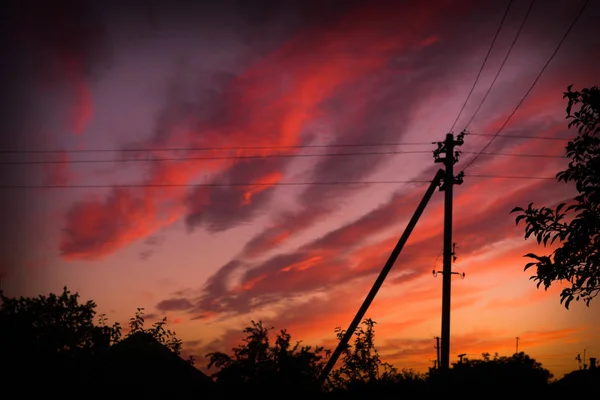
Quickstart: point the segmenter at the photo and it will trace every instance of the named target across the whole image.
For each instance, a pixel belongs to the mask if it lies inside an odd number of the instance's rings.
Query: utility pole
[[[435,337],[436,343],[436,344],[434,348],[436,349],[437,358],[436,363],[436,368],[439,368],[440,360],[440,337],[438,336]]]
[[[464,173],[462,172],[454,177],[454,165],[458,160],[460,152],[455,151],[455,147],[463,144],[465,132],[461,132],[455,140],[453,133],[447,133],[444,142],[437,142],[438,147],[434,152],[435,162],[444,164],[445,169],[443,182],[439,190],[445,192],[444,214],[443,267],[442,298],[441,351],[441,370],[448,370],[450,363],[450,327],[452,259],[453,255],[452,246],[452,222],[453,200],[453,186],[461,184]]]
[[[518,354],[518,349],[519,337],[516,337],[516,353],[514,354]]]
[[[0,272],[0,305],[2,305],[4,301],[4,294],[2,284],[3,274],[4,273]]]

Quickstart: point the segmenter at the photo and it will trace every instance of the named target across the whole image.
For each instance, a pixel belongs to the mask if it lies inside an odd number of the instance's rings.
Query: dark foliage
[[[302,346],[300,342],[292,342],[290,334],[284,329],[275,334],[260,322],[254,322],[244,330],[246,336],[230,355],[218,352],[208,354],[210,368],[215,367],[219,369],[210,379],[180,357],[181,343],[174,333],[165,328],[166,320],[158,321],[150,328],[144,328],[143,308],[130,319],[128,334],[122,335],[119,323],[108,326],[104,315],[94,324],[96,304],[91,301],[81,304],[77,293],[73,294],[65,288],[61,295],[52,294],[35,298],[0,298],[0,354],[6,368],[3,377],[8,387],[24,380],[35,384],[19,386],[19,393],[25,395],[62,395],[79,387],[100,387],[124,396],[182,398],[194,394],[210,396],[227,395],[259,396],[269,398],[277,396],[309,396],[313,398],[397,398],[401,396],[440,394],[468,389],[477,392],[488,390],[498,394],[523,393],[529,390],[538,395],[548,393],[583,393],[584,389],[597,388],[597,371],[579,371],[549,385],[552,375],[539,363],[522,352],[507,358],[485,354],[481,360],[464,359],[445,374],[433,369],[426,375],[407,369],[399,370],[381,360],[375,345],[374,321],[367,318],[355,333],[353,343],[344,350],[337,369],[333,371],[325,387],[318,387],[317,380],[331,352],[321,347]],[[344,331],[337,329],[338,338],[343,337]]]
[[[339,368],[333,370],[324,388],[318,387],[318,378],[331,352],[321,347],[300,346],[300,342],[291,345],[291,335],[284,330],[275,335],[272,343],[271,328],[265,327],[262,322],[253,322],[243,332],[247,335],[239,346],[232,349],[233,355],[217,352],[208,354],[209,361],[208,368],[216,367],[220,369],[212,375],[225,392],[231,394],[246,393],[259,393],[265,395],[282,395],[291,393],[316,395],[341,396],[346,398],[350,395],[383,394],[400,388],[417,390],[425,386],[425,376],[414,371],[405,369],[399,372],[391,365],[381,360],[374,343],[375,334],[374,329],[375,322],[367,318],[354,334],[354,343],[343,350]],[[345,332],[338,328],[336,331],[338,339],[342,338]]]
[[[117,322],[110,326],[106,324],[107,318],[102,314],[96,324],[96,304],[92,301],[81,303],[78,293],[72,293],[65,287],[60,295],[51,293],[47,296],[13,298],[2,296],[0,307],[0,354],[4,364],[10,366],[4,376],[7,382],[16,382],[22,379],[32,380],[38,383],[23,388],[23,392],[43,390],[48,393],[54,393],[70,386],[75,382],[88,385],[100,384],[111,370],[110,349],[116,344],[139,332],[143,332],[154,339],[175,355],[179,355],[182,341],[176,338],[175,333],[165,328],[166,319],[157,322],[150,328],[144,328],[143,309],[138,309],[136,315],[131,318],[127,335],[122,335],[122,327]]]
[[[536,260],[525,265],[525,270],[535,266],[538,272],[530,278],[546,289],[554,282],[567,282],[571,285],[561,292],[561,300],[567,309],[573,300],[583,300],[588,307],[590,302],[600,291],[600,126],[600,91],[598,87],[584,88],[581,92],[573,91],[570,85],[563,96],[568,99],[567,118],[571,120],[567,126],[577,128],[578,136],[567,144],[566,153],[570,161],[567,168],[556,175],[559,182],[574,182],[578,195],[568,204],[561,204],[553,209],[548,207],[534,208],[531,202],[527,208],[517,207],[510,212],[520,212],[516,219],[516,223],[525,222],[525,238],[533,237],[545,247],[556,243],[560,244],[548,255],[539,255],[531,253],[525,256]]]
[[[456,385],[483,386],[500,388],[505,385],[524,387],[534,387],[541,388],[546,387],[552,378],[552,374],[534,359],[522,352],[509,356],[500,356],[496,353],[492,358],[489,353],[483,353],[481,359],[471,359],[465,358],[463,362],[454,364],[451,371],[453,383]]]
[[[600,393],[600,366],[593,365],[593,368],[576,370],[569,373],[559,380],[552,383],[551,386],[552,392],[571,396],[580,395],[589,396],[590,393]]]
[[[332,371],[328,382],[330,390],[357,393],[379,393],[387,391],[400,385],[404,387],[417,387],[423,382],[425,377],[411,370],[399,371],[390,364],[382,361],[375,345],[375,326],[376,322],[371,319],[365,319],[354,333],[354,344],[346,346],[341,355],[341,367]],[[337,327],[336,332],[338,340],[342,339],[346,331]]]
[[[13,298],[3,297],[0,309],[0,346],[3,357],[11,366],[9,373],[10,377],[26,376],[35,377],[46,383],[52,383],[57,386],[68,385],[74,378],[85,381],[87,376],[92,375],[90,359],[95,356],[100,356],[106,352],[112,342],[118,340],[120,336],[119,327],[97,326],[94,322],[96,304],[92,300],[80,305],[78,293],[72,294],[65,288],[61,295],[53,294],[31,298]]]
[[[322,368],[328,354],[322,347],[301,346],[301,342],[291,343],[291,336],[285,329],[276,334],[273,343],[269,334],[273,328],[265,327],[261,321],[257,322],[252,321],[252,326],[245,328],[243,332],[248,335],[243,339],[242,344],[234,348],[232,356],[219,352],[208,353],[209,363],[208,368],[216,367],[220,370],[212,375],[225,391],[230,392],[285,394],[291,388],[300,392],[318,392],[317,382],[318,374]]]

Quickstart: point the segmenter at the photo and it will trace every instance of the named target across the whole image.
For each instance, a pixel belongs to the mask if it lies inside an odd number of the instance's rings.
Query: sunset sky
[[[520,348],[558,376],[577,368],[576,354],[600,357],[600,304],[573,303],[568,311],[560,303],[560,285],[540,290],[523,270],[528,252],[549,253],[532,241],[524,241],[524,225],[516,226],[511,208],[529,204],[553,206],[574,196],[574,187],[552,179],[567,163],[563,146],[577,133],[567,128],[563,93],[571,83],[576,90],[600,84],[600,1],[591,1],[508,124],[504,124],[538,76],[584,4],[584,0],[536,1],[513,1],[467,105],[461,112],[507,8],[509,1],[241,1],[197,2],[196,6],[152,0],[138,5],[88,6],[86,1],[63,1],[31,8],[14,6],[4,14],[3,119],[2,159],[2,287],[7,296],[33,296],[61,291],[63,286],[98,304],[98,311],[123,324],[142,306],[152,322],[165,316],[201,368],[209,351],[230,351],[252,320],[260,320],[308,344],[336,348],[335,327],[347,328],[441,164],[434,163],[432,152],[448,132],[468,131],[456,173],[486,148],[466,170],[463,184],[454,193],[454,239],[457,258],[452,282],[451,361],[456,362],[460,353],[475,359],[485,352],[513,355],[518,336]],[[400,368],[412,368],[425,372],[436,356],[434,336],[441,336],[441,275],[434,277],[431,270],[442,270],[443,194],[437,190],[366,316],[376,320],[376,344],[384,360]],[[503,62],[527,13],[528,17],[507,59]]]

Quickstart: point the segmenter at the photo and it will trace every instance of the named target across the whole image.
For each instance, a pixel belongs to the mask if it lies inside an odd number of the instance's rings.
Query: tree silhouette
[[[390,364],[382,361],[375,346],[375,331],[374,327],[376,322],[369,318],[364,320],[354,333],[354,342],[352,346],[348,344],[341,354],[341,366],[337,369],[332,371],[329,380],[332,389],[352,391],[374,390],[374,386],[384,387],[393,385],[403,378],[411,379],[415,376],[409,371],[403,371],[403,375],[399,375],[397,370]],[[346,332],[340,328],[336,328],[337,339],[341,340]]]
[[[289,392],[291,387],[296,391],[303,391],[318,392],[317,379],[329,353],[321,347],[301,346],[301,342],[292,343],[290,334],[284,329],[277,334],[273,343],[271,343],[270,333],[273,327],[265,327],[262,322],[251,321],[252,325],[242,330],[247,335],[243,340],[242,344],[232,349],[232,356],[219,352],[210,353],[205,356],[209,359],[208,369],[215,367],[220,369],[211,376],[225,389],[231,392],[237,392],[284,393]]]
[[[527,208],[516,207],[510,212],[521,212],[516,218],[517,225],[522,219],[525,223],[525,239],[534,236],[539,244],[551,245],[556,241],[561,244],[549,255],[538,255],[530,253],[525,256],[537,260],[526,264],[525,269],[535,266],[538,273],[530,278],[536,281],[538,287],[543,284],[546,290],[553,282],[567,281],[571,286],[561,291],[561,301],[567,309],[572,300],[583,300],[588,307],[590,302],[600,291],[600,126],[600,91],[598,87],[583,88],[580,92],[573,91],[570,85],[562,98],[568,98],[567,117],[570,121],[568,127],[578,127],[578,136],[566,145],[567,156],[571,159],[567,168],[556,175],[559,182],[574,182],[578,194],[569,205],[562,203],[554,209],[548,207],[534,208],[531,202]],[[573,112],[575,106],[580,107]]]
[[[98,323],[94,322],[96,305],[92,300],[81,304],[78,293],[71,294],[65,286],[62,295],[10,298],[0,295],[0,354],[6,367],[3,377],[5,382],[31,381],[36,383],[19,388],[23,394],[63,395],[76,384],[85,387],[102,386],[108,390],[130,390],[132,394],[158,395],[159,389],[150,382],[141,382],[146,386],[140,387],[139,377],[147,376],[152,371],[162,371],[152,379],[166,379],[167,384],[186,385],[180,374],[189,375],[189,383],[208,391],[214,384],[205,375],[188,373],[194,368],[179,368],[184,362],[170,352],[180,355],[181,342],[172,331],[166,329],[166,318],[153,324],[150,328],[144,328],[144,309],[140,307],[130,320],[128,332],[123,335],[120,324],[107,325],[105,315],[100,315]],[[357,395],[382,396],[412,392],[428,393],[431,388],[444,390],[461,387],[528,388],[538,389],[546,386],[552,375],[536,361],[523,353],[507,357],[484,355],[483,360],[468,360],[454,365],[445,381],[433,371],[427,376],[405,369],[399,370],[381,360],[375,345],[375,321],[366,318],[354,334],[354,342],[343,351],[339,368],[333,371],[324,391],[318,384],[318,378],[331,352],[321,347],[302,346],[300,341],[293,343],[290,334],[284,329],[273,335],[273,328],[254,321],[243,331],[246,335],[241,344],[233,348],[232,356],[218,352],[208,353],[209,369],[215,367],[219,369],[212,377],[225,394],[261,395],[266,398],[290,394],[316,397],[340,394],[344,398]],[[138,367],[149,364],[154,360],[151,368],[135,375]],[[167,371],[182,370],[167,379]],[[339,339],[345,334],[339,327],[336,332]],[[175,388],[169,386],[165,389],[172,395]],[[150,340],[151,347],[138,346]],[[128,354],[135,357],[127,362]]]
[[[76,382],[83,384],[94,384],[109,365],[108,353],[111,346],[139,331],[148,333],[170,350],[178,354],[181,348],[181,341],[175,337],[175,333],[165,329],[166,319],[156,323],[150,328],[144,330],[143,309],[139,309],[130,322],[129,332],[123,338],[121,325],[117,322],[108,326],[106,316],[102,314],[96,323],[96,303],[91,300],[81,304],[79,293],[71,293],[65,286],[61,295],[51,293],[46,296],[13,298],[0,295],[0,352],[3,361],[9,368],[4,377],[7,382],[24,377],[49,386],[44,389],[64,388]]]
[[[71,380],[75,377],[84,377],[89,371],[91,358],[106,351],[113,341],[119,338],[119,327],[96,326],[94,322],[96,304],[91,300],[80,305],[78,293],[73,294],[65,287],[61,295],[52,294],[30,298],[11,298],[3,296],[0,308],[0,346],[3,360],[10,366],[10,375],[33,377],[59,385],[66,383],[65,379]]]
[[[166,329],[167,317],[163,317],[163,319],[154,323],[151,328],[144,328],[144,308],[138,308],[134,316],[130,318],[129,327],[129,331],[126,337],[128,337],[138,332],[143,332],[151,336],[164,346],[176,354],[181,355],[182,341],[176,337],[176,332]],[[194,361],[191,356],[188,360],[192,365]]]
[[[551,383],[552,392],[559,394],[563,394],[573,396],[581,395],[586,396],[590,393],[600,393],[600,368],[589,366],[592,368],[584,369],[580,368],[564,375],[561,379]]]
[[[454,363],[447,376],[432,371],[430,381],[434,386],[440,383],[448,385],[452,388],[468,388],[472,389],[483,388],[492,389],[496,392],[515,391],[521,391],[527,388],[540,390],[547,389],[553,375],[538,362],[523,352],[507,357],[496,354],[492,357],[489,353],[483,353],[481,359],[470,359],[465,357],[462,362]]]

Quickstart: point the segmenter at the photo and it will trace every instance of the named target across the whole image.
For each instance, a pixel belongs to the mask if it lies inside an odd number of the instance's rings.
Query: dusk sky
[[[121,2],[20,2],[4,7],[3,77],[1,206],[2,210],[2,287],[7,296],[34,296],[62,291],[63,285],[96,303],[109,320],[126,324],[139,306],[145,308],[149,324],[167,315],[169,325],[184,342],[184,354],[194,354],[200,367],[207,365],[204,355],[213,350],[229,352],[253,319],[282,330],[308,345],[336,346],[335,327],[347,329],[439,167],[431,153],[448,132],[468,131],[455,172],[467,167],[463,184],[454,188],[454,234],[457,258],[453,270],[467,275],[452,277],[451,358],[454,363],[462,352],[475,359],[485,352],[513,355],[518,336],[520,350],[535,358],[558,377],[578,367],[576,354],[600,357],[600,304],[573,303],[567,311],[560,302],[561,285],[537,289],[523,254],[551,252],[524,238],[524,225],[516,226],[512,207],[530,204],[553,206],[574,196],[574,186],[556,182],[554,175],[568,164],[563,147],[577,132],[568,129],[563,94],[571,83],[576,90],[600,84],[600,2],[591,0],[525,100],[519,105],[583,6],[584,0],[546,0],[513,2],[468,102],[461,112],[507,9],[508,1],[269,1],[169,2],[151,0],[136,6]],[[443,192],[436,191],[366,316],[376,320],[376,344],[385,362],[425,372],[436,356],[434,336],[440,336],[442,277],[431,273],[442,268]]]

